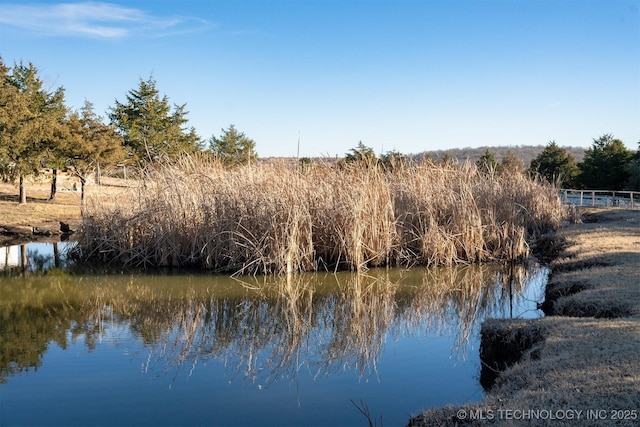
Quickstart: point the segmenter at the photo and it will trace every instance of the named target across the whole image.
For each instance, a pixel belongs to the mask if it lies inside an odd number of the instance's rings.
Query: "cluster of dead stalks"
[[[560,225],[564,211],[554,188],[520,174],[499,175],[482,173],[472,164],[436,164],[427,162],[389,171],[371,165],[353,164],[342,167],[322,163],[293,167],[282,164],[256,165],[229,170],[215,164],[185,159],[179,163],[150,168],[128,194],[120,194],[117,200],[90,198],[85,209],[83,227],[77,252],[83,260],[129,267],[192,267],[243,274],[264,274],[346,269],[359,271],[371,267],[389,265],[420,265],[431,266],[519,259],[528,256],[530,242],[539,235]]]

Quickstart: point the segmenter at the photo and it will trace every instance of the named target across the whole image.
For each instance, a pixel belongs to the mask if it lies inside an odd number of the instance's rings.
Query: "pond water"
[[[506,269],[490,265],[432,269],[417,268],[369,270],[366,274],[344,273],[258,278],[195,274],[70,274],[54,268],[44,273],[35,270],[64,265],[64,257],[50,243],[0,251],[0,425],[80,425],[84,426],[117,425],[156,426],[171,425],[280,426],[289,425],[328,426],[365,426],[369,423],[356,406],[367,407],[373,419],[388,426],[405,425],[411,415],[425,408],[480,400],[485,395],[479,383],[479,325],[487,317],[538,317],[542,314],[535,308],[549,271],[536,265]]]

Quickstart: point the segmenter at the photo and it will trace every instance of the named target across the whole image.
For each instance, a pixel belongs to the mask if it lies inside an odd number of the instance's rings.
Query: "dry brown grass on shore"
[[[59,191],[54,201],[49,201],[50,191],[50,183],[46,181],[38,181],[27,184],[27,205],[19,205],[18,188],[10,183],[0,182],[0,224],[19,226],[46,227],[50,225],[58,225],[58,221],[74,221],[78,223],[81,221],[80,196],[78,192],[68,191],[66,184],[66,178],[61,177]]]
[[[552,265],[555,273],[550,280],[547,293],[551,295],[545,311],[550,315],[564,315],[578,317],[614,318],[640,314],[640,245],[640,211],[614,210],[587,210],[584,217],[584,223],[578,228],[571,228],[564,232],[570,246]],[[633,282],[637,286],[628,286]]]
[[[585,211],[584,223],[571,225],[560,232],[566,240],[566,247],[552,264],[552,273],[545,303],[548,317],[531,321],[518,321],[519,325],[496,321],[490,326],[495,329],[506,328],[535,331],[540,339],[524,350],[521,360],[500,373],[497,382],[483,402],[459,407],[434,408],[411,420],[414,426],[487,425],[514,426],[524,424],[538,426],[556,425],[571,426],[637,426],[640,421],[640,210],[609,209]],[[534,414],[534,418],[522,419],[508,418],[506,410],[531,411],[518,414]],[[487,417],[488,410],[493,414],[492,420]]]
[[[49,200],[50,192],[50,177],[45,174],[34,180],[29,180],[26,185],[27,203],[23,205],[19,203],[19,190],[15,184],[0,181],[0,226],[27,226],[35,229],[42,234],[32,235],[26,235],[0,234],[0,244],[12,244],[35,240],[46,240],[46,232],[58,232],[60,225],[60,221],[70,224],[73,230],[79,229],[82,223],[81,197],[78,180],[66,173],[58,173],[58,191],[54,200]],[[117,200],[117,195],[130,185],[135,185],[135,181],[125,181],[121,179],[105,177],[101,186],[92,183],[86,186],[87,193],[95,198],[109,200]],[[54,235],[54,239],[59,238]]]
[[[439,165],[424,163],[391,173],[357,163],[343,168],[332,165],[316,164],[300,167],[272,164],[227,170],[215,165],[184,159],[180,165],[165,165],[148,171],[141,185],[126,195],[119,195],[116,203],[102,197],[89,199],[80,243],[81,255],[85,260],[128,266],[187,266],[249,274],[342,269],[360,270],[371,266],[392,265],[448,265],[523,258],[529,254],[528,242],[537,235],[558,226],[564,214],[555,190],[522,175],[487,176],[472,165]]]

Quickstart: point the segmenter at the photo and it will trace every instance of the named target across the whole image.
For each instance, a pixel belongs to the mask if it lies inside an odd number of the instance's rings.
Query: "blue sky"
[[[592,139],[609,132],[635,150],[640,139],[640,0],[388,1],[379,0],[341,1],[227,1],[185,0],[181,1],[39,2],[0,0],[0,54],[7,66],[21,60],[34,63],[48,85],[65,87],[67,106],[77,109],[88,99],[105,118],[109,107],[152,75],[161,93],[177,104],[187,104],[189,122],[204,140],[232,124],[255,140],[259,156],[295,156],[300,135],[300,156],[341,156],[361,141],[379,154],[393,149],[406,153],[452,148],[506,145],[543,145],[552,139],[562,146],[591,146]]]

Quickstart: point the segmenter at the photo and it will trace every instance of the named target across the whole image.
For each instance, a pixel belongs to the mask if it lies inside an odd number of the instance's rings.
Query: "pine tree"
[[[498,165],[493,154],[487,148],[484,153],[476,163],[476,165],[480,171],[486,174],[492,173],[497,170]]]
[[[570,188],[576,185],[576,178],[579,171],[574,158],[567,150],[558,146],[555,141],[550,141],[543,151],[534,159],[530,162],[529,172],[534,175],[538,174],[546,179],[549,183],[557,183],[564,188]]]
[[[633,152],[625,147],[622,141],[614,138],[611,134],[604,134],[599,138],[594,140],[593,144],[587,151],[583,160],[578,166],[580,170],[579,178],[579,182],[582,188],[592,189],[613,190],[621,190],[625,189],[631,175],[626,169],[633,158]]]
[[[68,136],[65,152],[69,169],[78,177],[81,183],[81,199],[84,206],[85,185],[90,175],[96,171],[99,164],[114,163],[123,158],[124,152],[122,145],[123,140],[112,125],[103,124],[102,117],[96,115],[90,102],[86,101],[83,107],[79,112],[72,112],[67,119]]]
[[[374,151],[371,147],[366,146],[362,141],[359,141],[358,145],[350,150],[345,156],[344,160],[346,163],[357,162],[364,162],[369,165],[373,165],[377,164],[377,158]]]
[[[44,89],[42,80],[38,76],[38,70],[31,62],[27,65],[22,63],[14,64],[12,74],[8,74],[8,68],[2,64],[2,89],[9,104],[0,104],[5,123],[2,127],[2,136],[3,142],[2,158],[6,168],[10,170],[10,177],[19,181],[20,203],[27,203],[25,184],[25,178],[39,174],[41,168],[47,159],[47,155],[57,143],[66,111],[64,103],[64,89],[60,87],[51,93]]]
[[[25,125],[32,117],[26,98],[11,81],[10,68],[6,66],[0,56],[0,170],[4,181],[12,181],[16,178],[18,173],[16,160],[19,160],[20,155],[24,148],[25,142],[28,139],[24,135],[26,131]]]
[[[408,156],[405,155],[395,150],[393,150],[385,153],[380,156],[380,163],[386,171],[400,170],[408,164],[409,160]]]
[[[628,163],[625,169],[627,173],[629,173],[630,177],[627,185],[627,189],[633,191],[640,191],[640,140],[638,143],[638,149],[634,155],[632,160]]]
[[[222,133],[219,138],[212,136],[209,141],[210,149],[211,153],[217,158],[221,160],[226,166],[231,167],[253,163],[257,158],[257,154],[255,150],[255,142],[246,136],[243,132],[239,132],[234,125],[230,125],[227,130],[221,129]]]
[[[187,129],[186,104],[170,106],[166,95],[161,97],[156,86],[156,81],[151,77],[146,81],[140,81],[138,89],[129,91],[126,97],[126,102],[122,103],[116,100],[115,106],[110,109],[109,118],[124,139],[124,144],[135,160],[149,162],[165,158],[174,158],[184,153],[193,153],[199,151],[200,140],[193,127]]]

